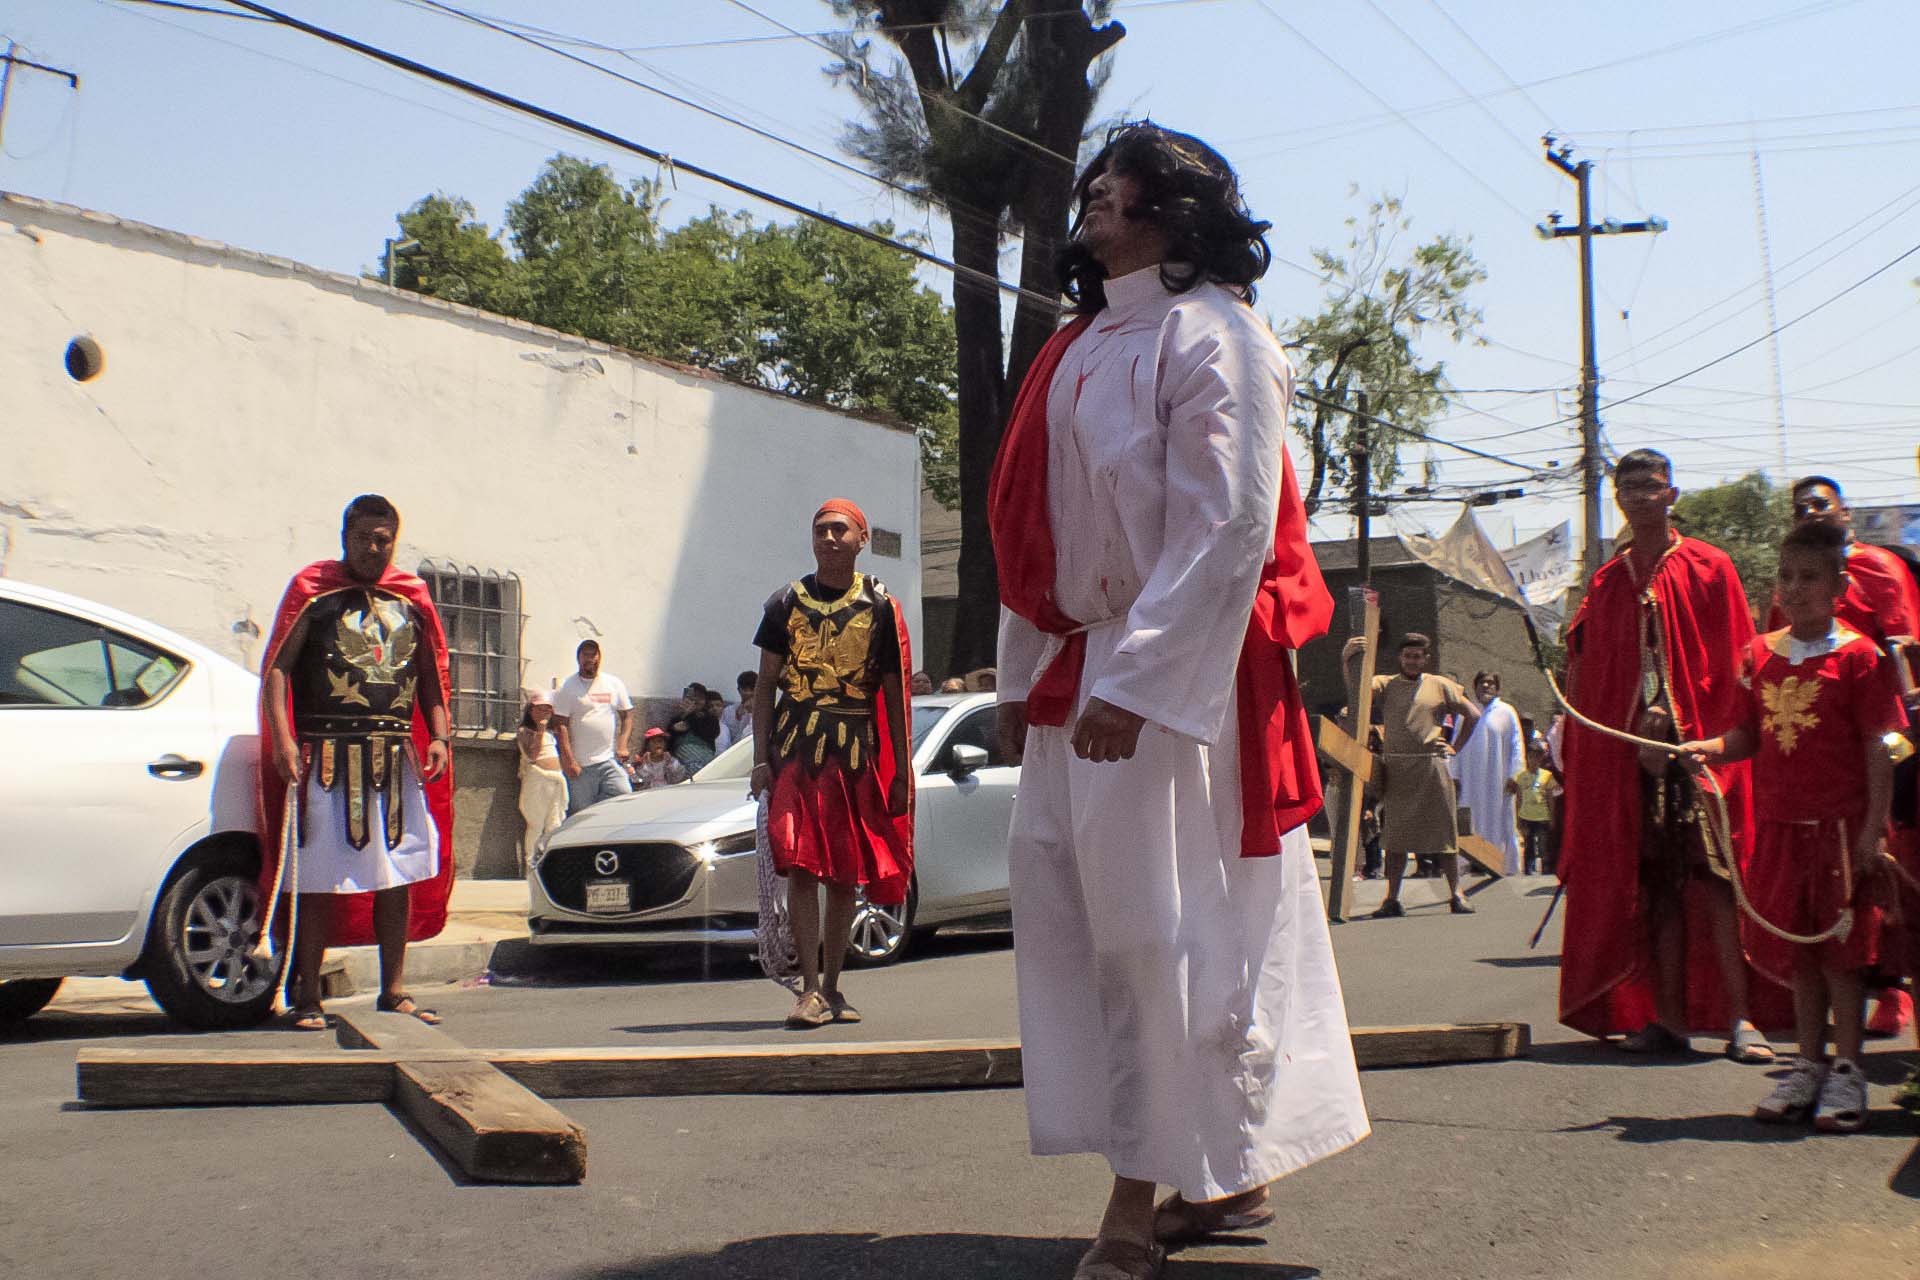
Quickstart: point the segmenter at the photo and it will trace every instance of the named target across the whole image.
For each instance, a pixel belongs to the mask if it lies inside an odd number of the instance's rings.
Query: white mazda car
[[[747,796],[753,744],[748,738],[727,749],[687,783],[607,799],[575,815],[549,835],[530,860],[530,937],[535,944],[694,944],[752,947],[756,934],[755,803]],[[912,728],[916,777],[915,870],[908,901],[902,906],[882,906],[858,900],[848,957],[854,964],[881,965],[903,957],[913,937],[948,923],[1004,921],[1009,911],[1007,844],[1020,767],[1002,759],[995,743],[993,694],[926,695],[912,700]]]
[[[189,1026],[210,1029],[252,1025],[270,1013],[276,977],[272,964],[251,958],[260,918],[255,786],[258,678],[205,646],[117,610],[50,590],[0,579],[0,865],[0,1025],[32,1015],[53,998],[65,976],[141,977],[161,1007]]]

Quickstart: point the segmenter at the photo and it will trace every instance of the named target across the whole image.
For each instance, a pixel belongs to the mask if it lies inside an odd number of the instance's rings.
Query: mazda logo
[[[603,849],[596,852],[593,863],[595,871],[599,874],[605,876],[611,876],[619,870],[620,862],[618,854],[613,849]]]

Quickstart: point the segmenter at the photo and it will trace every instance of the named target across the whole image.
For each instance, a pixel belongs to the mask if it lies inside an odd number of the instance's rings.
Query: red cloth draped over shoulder
[[[1282,480],[1273,552],[1259,581],[1236,673],[1236,699],[1243,815],[1242,856],[1271,856],[1279,852],[1281,838],[1321,809],[1323,796],[1313,739],[1288,652],[1326,633],[1334,606],[1307,539],[1307,520],[1289,455],[1281,448]],[[1003,605],[1047,634],[1067,637],[1064,647],[1039,678],[1027,698],[1028,719],[1033,724],[1063,726],[1073,708],[1084,667],[1086,643],[1080,624],[1062,611],[1055,600],[1056,552],[1048,494],[1048,394],[1063,354],[1091,322],[1080,316],[1055,334],[1036,357],[1021,386],[997,456],[990,491],[990,520]]]
[[[1560,1021],[1594,1037],[1637,1030],[1654,1018],[1654,976],[1646,910],[1640,887],[1641,775],[1637,749],[1568,721],[1565,750],[1567,840],[1557,871],[1567,890],[1560,991]],[[1666,643],[1674,711],[1681,740],[1714,738],[1742,721],[1746,703],[1741,678],[1754,627],[1737,574],[1727,554],[1705,542],[1683,537],[1655,570],[1651,582]],[[1631,731],[1640,699],[1639,590],[1623,550],[1598,571],[1568,630],[1574,706],[1600,724]],[[1692,1028],[1722,1031],[1730,1025],[1729,1004],[1712,946],[1704,886],[1686,890],[1688,1018]],[[1749,767],[1742,763],[1712,769],[1725,795],[1733,853],[1744,871],[1752,854]],[[1791,1024],[1786,992],[1750,975],[1750,1000],[1755,1020],[1768,1028]]]
[[[293,576],[280,603],[261,664],[260,759],[257,776],[262,852],[261,893],[270,891],[280,848],[286,789],[275,768],[271,732],[267,714],[265,674],[271,669],[299,617],[316,599],[340,590],[369,586],[349,576],[340,560],[314,562]],[[444,927],[454,871],[452,832],[452,761],[437,779],[424,782],[427,806],[439,834],[439,871],[433,879],[411,885],[408,939],[417,942],[437,936]],[[425,582],[390,566],[374,588],[412,604],[431,648],[444,706],[450,689],[447,643],[442,623]],[[330,941],[335,947],[373,944],[372,893],[336,895]],[[412,731],[416,758],[423,762],[432,736],[416,698]],[[293,723],[290,693],[286,712]]]

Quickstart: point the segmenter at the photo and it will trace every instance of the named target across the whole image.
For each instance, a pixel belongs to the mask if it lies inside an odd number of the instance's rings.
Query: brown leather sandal
[[[1264,1186],[1218,1200],[1197,1203],[1185,1201],[1177,1192],[1155,1207],[1154,1232],[1157,1241],[1169,1245],[1192,1243],[1212,1236],[1254,1229],[1270,1223],[1274,1217]]]
[[[1081,1258],[1073,1275],[1073,1280],[1157,1280],[1166,1258],[1166,1250],[1159,1244],[1147,1244],[1127,1239],[1099,1237]]]

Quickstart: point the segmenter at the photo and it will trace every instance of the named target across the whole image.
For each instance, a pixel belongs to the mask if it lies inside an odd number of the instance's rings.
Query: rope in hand
[[[250,959],[259,959],[268,966],[276,989],[275,1002],[279,999],[278,989],[281,984],[281,968],[272,962],[272,923],[283,883],[298,887],[298,841],[296,829],[296,806],[299,800],[298,780],[288,782],[284,802],[278,855],[268,893],[262,906],[261,926]],[[291,965],[298,924],[297,900],[289,902],[287,938],[284,952],[287,964]]]
[[[1743,875],[1730,847],[1730,827],[1724,794],[1710,768],[1699,771],[1709,785],[1702,790],[1712,801],[1720,824],[1707,823],[1718,853],[1727,865],[1735,899],[1743,912],[1769,933],[1782,940],[1796,945],[1817,945],[1830,940],[1844,941],[1853,927],[1854,868],[1852,855],[1843,831],[1840,841],[1841,864],[1846,905],[1831,926],[1817,935],[1800,935],[1781,929],[1763,916],[1747,897]],[[1605,725],[1578,711],[1564,695],[1550,669],[1540,666],[1556,702],[1575,723],[1602,735],[1639,748],[1654,750],[1678,758],[1684,754],[1677,744],[1645,738]],[[1888,855],[1880,855],[1876,860],[1881,867],[1890,869],[1919,893],[1920,880]]]

